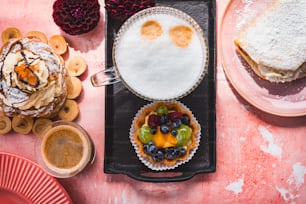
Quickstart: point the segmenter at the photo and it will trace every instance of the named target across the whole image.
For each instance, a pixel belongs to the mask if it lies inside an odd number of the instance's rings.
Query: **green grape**
[[[192,129],[188,126],[184,124],[182,124],[177,130],[178,134],[176,135],[177,143],[178,141],[177,146],[183,146],[187,145],[187,144],[189,141],[191,137],[191,135]]]
[[[138,137],[140,141],[144,144],[148,144],[147,143],[152,140],[152,135],[150,131],[150,127],[146,125],[144,125],[140,128],[139,132]]]
[[[162,105],[158,107],[157,111],[156,111],[158,115],[161,115],[166,114],[164,115],[168,114],[168,108],[166,106]]]

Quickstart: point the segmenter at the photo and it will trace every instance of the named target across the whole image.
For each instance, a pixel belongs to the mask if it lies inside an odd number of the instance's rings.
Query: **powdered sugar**
[[[64,79],[65,69],[57,55],[53,53],[52,48],[47,44],[35,41],[31,41],[27,38],[22,38],[24,39],[11,41],[7,45],[3,47],[0,57],[0,71],[1,75],[0,88],[0,106],[7,115],[12,116],[16,113],[24,115],[39,116],[43,116],[47,115],[56,108],[59,108],[66,94],[66,87]],[[19,73],[16,68],[23,65],[28,66],[27,69],[30,69],[37,78],[39,83],[34,86],[25,79],[21,78]]]
[[[280,0],[273,4],[273,8],[267,9],[263,15],[256,19],[256,22],[247,28],[238,38],[239,44],[257,64],[268,67],[272,67],[279,70],[289,70],[294,71],[300,67],[306,60],[306,15],[306,4],[305,0]]]
[[[3,90],[4,97],[5,96],[3,100],[7,100],[7,103],[12,104],[20,103],[25,101],[30,97],[27,94],[16,88],[7,86],[5,82],[6,81],[0,81],[0,90]],[[1,94],[0,97],[1,99]]]
[[[243,0],[244,8],[243,6],[242,10],[238,9],[236,11],[237,16],[238,14],[238,19],[237,21],[236,28],[239,30],[245,26],[248,22],[256,16],[256,14],[254,10],[250,8],[252,6],[253,2],[253,0]]]

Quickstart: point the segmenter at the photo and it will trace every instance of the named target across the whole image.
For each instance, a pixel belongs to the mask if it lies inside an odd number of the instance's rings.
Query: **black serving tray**
[[[136,96],[127,89],[122,83],[106,86],[106,96],[105,136],[104,172],[110,174],[124,174],[141,181],[158,182],[170,182],[187,180],[200,173],[206,173],[215,172],[216,168],[216,120],[215,97],[216,88],[215,79],[216,57],[216,31],[215,27],[216,9],[216,4],[215,0],[156,0],[156,6],[169,6],[183,11],[193,17],[201,27],[206,35],[209,47],[209,63],[208,72],[201,83],[192,93],[180,100],[184,104],[191,109],[201,126],[201,139],[199,148],[192,159],[188,162],[172,170],[160,172],[153,171],[140,162],[129,139],[129,130],[133,119],[138,110],[144,105],[150,103]],[[112,67],[112,48],[115,35],[122,23],[106,16],[106,67]]]

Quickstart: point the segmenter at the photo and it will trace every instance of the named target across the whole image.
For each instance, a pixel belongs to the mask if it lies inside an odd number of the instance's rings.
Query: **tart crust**
[[[199,141],[199,137],[201,130],[200,131],[200,126],[194,117],[191,111],[183,107],[180,103],[176,102],[166,102],[160,101],[162,102],[156,102],[149,106],[144,107],[139,113],[140,113],[134,120],[131,129],[133,133],[131,136],[130,136],[134,143],[137,147],[140,155],[138,155],[145,159],[150,161],[150,163],[154,165],[163,164],[168,167],[171,167],[175,165],[180,161],[185,161],[193,155],[191,155],[191,150],[196,149],[198,145]],[[170,161],[171,160],[163,159],[162,161],[158,162],[154,161],[151,156],[146,154],[143,149],[143,143],[138,139],[139,130],[144,123],[145,125],[146,116],[148,116],[151,112],[155,112],[159,106],[160,106],[163,105],[167,106],[169,110],[173,110],[181,112],[188,115],[190,119],[190,122],[189,127],[191,127],[192,131],[191,139],[190,140],[186,147],[186,154],[183,156]]]

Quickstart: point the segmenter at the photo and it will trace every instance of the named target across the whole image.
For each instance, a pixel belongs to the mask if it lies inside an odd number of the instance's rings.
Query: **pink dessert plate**
[[[223,16],[220,27],[218,46],[219,46],[220,56],[223,68],[228,79],[236,91],[246,100],[252,105],[265,112],[275,115],[288,117],[301,116],[306,115],[306,77],[292,82],[284,83],[274,83],[264,80],[257,76],[249,66],[237,52],[233,41],[236,35],[250,22],[273,3],[273,1],[238,0],[232,0],[228,5]]]
[[[0,152],[0,203],[11,204],[40,204],[44,203],[53,204],[73,204],[71,199],[65,190],[56,179],[52,177],[42,170],[38,165],[31,161],[19,156],[8,153]]]

